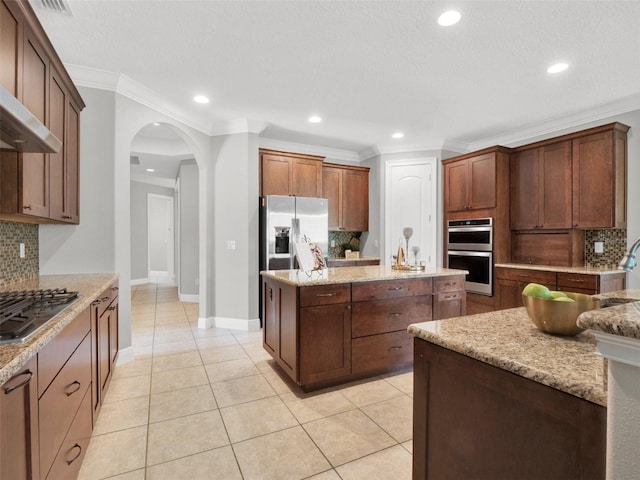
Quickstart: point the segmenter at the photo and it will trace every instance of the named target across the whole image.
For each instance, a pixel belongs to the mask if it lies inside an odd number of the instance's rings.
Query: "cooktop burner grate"
[[[58,289],[29,290],[0,293],[0,343],[4,343],[24,341],[29,336],[34,333],[67,306],[78,298],[78,292],[70,292],[65,288]]]

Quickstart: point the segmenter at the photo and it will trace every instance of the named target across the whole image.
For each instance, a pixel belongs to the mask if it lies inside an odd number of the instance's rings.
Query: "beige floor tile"
[[[213,383],[230,379],[256,375],[260,373],[251,360],[247,359],[239,359],[204,365],[210,382]]]
[[[269,479],[286,480],[298,480],[328,470],[330,466],[324,457],[301,427],[294,427],[290,429],[281,431],[235,444],[233,448],[245,480],[265,480]],[[297,458],[303,461],[290,461]]]
[[[400,397],[396,397],[382,402],[361,407],[362,411],[390,435],[399,443],[412,439],[412,430],[413,426],[412,419],[413,401],[405,395]]]
[[[204,363],[207,364],[239,359],[248,359],[248,357],[240,345],[229,345],[231,346],[215,347],[200,349],[201,356]]]
[[[207,451],[230,443],[218,410],[210,411],[156,423],[149,424],[147,459],[148,466]]]
[[[147,427],[143,426],[102,435],[93,436],[82,465],[78,480],[98,480],[145,467],[147,440]]]
[[[144,334],[136,335],[136,336],[132,338],[132,346],[136,347],[141,346],[149,346],[153,345],[153,341],[154,335],[153,333],[146,333],[148,334]]]
[[[206,372],[203,366],[195,366],[176,370],[164,371],[152,374],[151,389],[152,394],[187,388],[200,385],[208,384],[209,382]]]
[[[193,341],[193,335],[190,328],[187,326],[166,325],[160,326],[156,325],[153,343],[156,345],[185,341]],[[167,327],[173,327],[171,328],[165,328]]]
[[[113,379],[120,379],[134,376],[147,375],[151,375],[151,367],[152,363],[150,358],[136,358],[124,364],[117,364],[113,375]]]
[[[149,412],[149,396],[143,396],[135,398],[109,403],[102,405],[94,430],[94,434],[98,435],[148,424]]]
[[[119,379],[112,379],[110,383],[104,399],[104,404],[117,401],[144,396],[148,396],[150,393],[151,375],[142,375],[140,376],[130,377]]]
[[[145,480],[146,471],[143,467],[143,469],[136,470],[119,475],[113,476],[107,480]]]
[[[225,347],[230,346],[237,346],[239,345],[235,337],[229,334],[230,335],[219,335],[200,338],[196,338],[196,343],[199,349],[203,350],[211,348]]]
[[[273,370],[269,371],[266,371],[262,373],[265,378],[278,394],[283,394],[287,393],[294,392],[302,393],[302,391],[285,373],[280,370]]]
[[[152,344],[147,346],[132,346],[133,350],[134,358],[146,358],[151,359],[151,358],[153,354],[153,348]]]
[[[260,375],[246,377],[218,382],[212,384],[213,392],[219,407],[220,408],[247,402],[276,395],[276,393],[266,380]]]
[[[234,455],[231,446],[224,446],[216,449],[182,458],[168,462],[159,464],[148,468],[147,473],[146,480],[177,480],[181,479],[196,480],[243,480]]]
[[[404,393],[409,394],[413,393],[413,372],[405,372],[405,373],[385,375],[383,378],[392,385]]]
[[[192,338],[191,340],[178,341],[174,341],[170,343],[158,344],[153,345],[153,352],[154,356],[167,355],[192,351],[198,350],[195,342]]]
[[[250,331],[232,331],[232,334],[240,344],[259,343],[261,346],[263,339],[263,333],[261,329],[260,330]]]
[[[250,358],[255,362],[268,360],[273,357],[265,350],[261,343],[259,344],[253,343],[248,344],[243,344],[242,347]]]
[[[406,450],[399,445],[387,449],[373,454],[338,467],[336,469],[343,480],[386,480],[390,479],[399,480],[411,480],[412,476],[412,457]]]
[[[156,373],[190,367],[201,366],[202,362],[200,355],[198,351],[190,351],[181,353],[159,356],[153,358],[152,367],[152,372]]]
[[[220,410],[224,422],[230,439],[232,443],[238,442],[262,435],[289,428],[298,425],[298,422],[278,396],[263,399],[224,408]]]
[[[352,410],[343,413],[321,419],[305,424],[304,428],[310,436],[334,467],[354,460],[361,457],[389,447],[396,443],[392,438],[371,420],[358,410]]]
[[[341,480],[339,475],[337,474],[335,470],[331,469],[316,475],[307,478],[306,480]]]
[[[412,454],[413,452],[413,440],[409,440],[409,441],[404,442],[401,444],[408,452]]]
[[[307,423],[322,418],[357,408],[338,391],[331,391],[318,394],[303,394],[300,396],[290,392],[282,395],[280,397],[301,424]]]
[[[150,399],[149,422],[154,423],[184,416],[216,409],[217,407],[210,384],[203,385],[151,395]]]
[[[155,323],[156,326],[188,325],[188,318],[183,312],[175,314],[161,317],[156,316]]]
[[[357,406],[360,407],[392,398],[404,395],[402,392],[384,380],[375,380],[371,381],[365,381],[340,390],[344,396]]]

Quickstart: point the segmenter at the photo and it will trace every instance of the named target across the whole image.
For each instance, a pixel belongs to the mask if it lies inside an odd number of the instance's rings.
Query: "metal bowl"
[[[577,318],[582,313],[591,310],[600,308],[600,301],[584,294],[565,292],[567,296],[575,300],[575,302],[566,302],[550,300],[523,295],[523,302],[529,317],[535,325],[540,331],[553,334],[571,336],[576,335],[585,330],[576,325]]]

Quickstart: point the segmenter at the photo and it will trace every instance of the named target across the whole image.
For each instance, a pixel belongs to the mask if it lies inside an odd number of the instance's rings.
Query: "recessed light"
[[[193,100],[197,103],[203,104],[207,104],[209,103],[209,99],[205,96],[201,95],[198,95],[193,98]]]
[[[149,172],[155,172],[155,169],[149,168],[147,168],[146,171]]]
[[[397,132],[393,134],[392,133],[392,138],[396,139],[400,139],[404,137],[404,134],[401,132]]]
[[[311,123],[319,123],[322,121],[321,117],[315,115],[310,117],[309,117],[308,121]]]
[[[158,122],[153,122],[152,125],[155,126],[160,126],[160,123]]]
[[[458,11],[453,10],[442,13],[438,19],[438,24],[442,26],[450,26],[456,24],[461,19],[461,15]]]
[[[562,72],[568,68],[568,64],[564,63],[557,63],[547,68],[547,73],[552,73],[550,74]]]

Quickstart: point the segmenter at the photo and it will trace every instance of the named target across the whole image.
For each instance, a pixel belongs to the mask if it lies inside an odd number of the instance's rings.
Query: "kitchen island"
[[[329,268],[319,271],[307,272],[296,270],[262,271],[262,292],[263,346],[292,380],[307,391],[379,373],[411,364],[413,357],[412,337],[406,331],[408,324],[464,315],[466,306],[464,283],[466,271],[438,268],[421,271],[398,271],[384,265],[373,266]]]
[[[559,478],[600,479],[605,478],[605,456],[607,436],[607,368],[605,360],[596,354],[596,337],[588,330],[573,337],[555,336],[538,331],[528,317],[525,309],[521,307],[459,318],[410,325],[408,330],[414,337],[414,479],[438,478],[545,479]],[[610,324],[621,325],[626,317],[615,313],[624,305],[585,313],[588,319],[617,318]],[[626,295],[606,294],[601,297],[620,297],[630,300]],[[588,320],[582,327],[589,328],[597,320]]]

